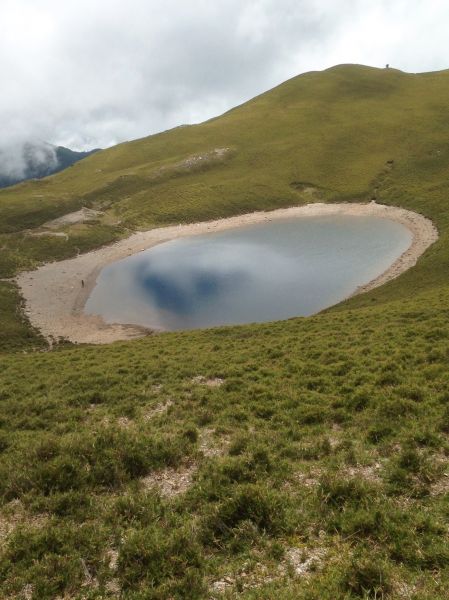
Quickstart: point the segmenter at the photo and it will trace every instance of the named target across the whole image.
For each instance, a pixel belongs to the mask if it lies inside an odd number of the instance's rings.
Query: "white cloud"
[[[79,149],[97,146],[105,147],[119,141],[145,135],[187,122],[197,122],[215,115],[301,72],[324,68],[343,62],[354,62],[382,66],[386,63],[410,71],[436,70],[449,67],[449,51],[446,39],[449,22],[449,5],[444,0],[384,0],[374,3],[370,0],[325,0],[317,3],[313,0],[190,0],[94,0],[2,0],[0,7],[0,67],[3,83],[0,99],[0,149],[17,140],[37,137]]]

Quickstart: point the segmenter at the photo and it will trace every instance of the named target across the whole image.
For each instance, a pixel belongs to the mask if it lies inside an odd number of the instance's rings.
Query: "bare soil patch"
[[[88,222],[96,219],[103,214],[101,211],[98,211],[84,207],[79,210],[62,216],[47,222],[43,224],[43,228],[54,229],[58,229],[65,226],[81,223]]]

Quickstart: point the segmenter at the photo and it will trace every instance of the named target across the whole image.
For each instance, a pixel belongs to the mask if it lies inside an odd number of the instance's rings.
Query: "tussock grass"
[[[449,595],[449,553],[447,544],[449,427],[448,212],[448,72],[412,75],[349,65],[298,77],[219,118],[198,126],[177,129],[100,152],[59,175],[0,192],[1,266],[3,278],[46,259],[65,257],[126,235],[128,229],[221,216],[306,202],[371,198],[417,210],[435,220],[441,238],[410,271],[386,285],[308,319],[162,335],[103,347],[55,346],[51,353],[19,312],[20,300],[12,283],[0,282],[0,582],[1,597],[66,598],[266,598],[311,600],[371,598],[444,599]],[[29,237],[22,231],[82,206],[104,209],[106,220],[66,229],[70,240]],[[165,495],[155,486],[145,486],[157,473],[178,472],[189,468],[189,482],[180,494]],[[217,160],[206,157],[214,148],[231,148]],[[190,158],[205,155],[204,165]]]

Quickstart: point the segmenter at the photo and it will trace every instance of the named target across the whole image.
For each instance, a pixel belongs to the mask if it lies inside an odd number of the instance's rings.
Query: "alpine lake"
[[[379,217],[334,215],[269,221],[228,230],[174,239],[110,264],[102,269],[85,306],[85,313],[100,315],[105,322],[140,325],[151,329],[169,331],[211,327],[222,325],[272,321],[314,314],[347,298],[359,287],[369,282],[387,270],[412,243],[412,234],[406,227],[394,221]]]

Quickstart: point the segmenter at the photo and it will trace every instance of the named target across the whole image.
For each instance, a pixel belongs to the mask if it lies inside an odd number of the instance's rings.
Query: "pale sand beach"
[[[412,232],[412,242],[409,248],[381,275],[367,284],[359,287],[353,294],[366,292],[395,278],[414,265],[427,248],[438,239],[438,233],[432,222],[421,215],[405,209],[378,204],[372,202],[367,204],[357,203],[326,204],[317,203],[266,212],[257,212],[213,221],[159,228],[135,233],[128,238],[71,259],[46,264],[33,271],[20,273],[16,280],[25,301],[25,312],[32,324],[36,327],[49,339],[66,338],[72,342],[101,344],[140,337],[151,332],[147,329],[132,325],[107,324],[100,317],[84,314],[84,307],[101,269],[108,264],[167,241],[183,237],[204,234],[277,219],[286,219],[292,217],[306,217],[341,215],[373,216],[390,219],[406,226]]]

